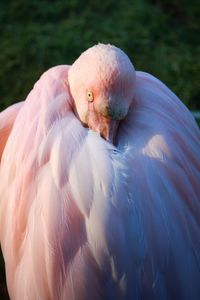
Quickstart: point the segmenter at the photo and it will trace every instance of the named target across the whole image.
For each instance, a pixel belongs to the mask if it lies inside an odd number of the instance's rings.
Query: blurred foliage
[[[65,1],[57,0],[52,2],[45,0],[24,0],[10,1],[0,0],[0,22],[1,30],[0,41],[1,45],[0,58],[0,79],[1,83],[0,94],[0,110],[15,102],[24,99],[32,87],[34,83],[45,70],[55,65],[62,64],[71,64],[84,50],[98,42],[111,43],[123,49],[129,56],[137,69],[149,72],[162,80],[192,109],[197,109],[200,95],[199,75],[200,67],[200,45],[199,41],[200,31],[199,21],[200,7],[196,0],[151,0],[119,1],[109,0],[104,3],[94,1],[72,0]]]

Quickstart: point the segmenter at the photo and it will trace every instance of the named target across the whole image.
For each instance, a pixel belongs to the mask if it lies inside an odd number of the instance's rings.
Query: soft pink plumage
[[[131,105],[128,100],[131,94],[130,82],[122,84],[121,88],[116,95],[117,115],[128,109],[128,114],[119,124],[114,145],[101,138],[99,134],[87,128],[87,121],[90,128],[98,131],[109,140],[107,123],[101,127],[98,122],[108,119],[107,113],[115,115],[111,96],[104,93],[109,101],[109,106],[101,107],[105,117],[94,118],[87,113],[88,102],[81,98],[81,88],[85,93],[83,79],[93,87],[95,81],[101,83],[105,72],[109,72],[109,55],[116,55],[116,61],[121,59],[125,61],[123,52],[112,46],[97,45],[87,53],[91,54],[96,51],[101,60],[96,61],[96,56],[82,56],[85,65],[84,74],[81,78],[71,75],[71,81],[67,82],[69,66],[59,66],[46,71],[35,85],[25,101],[9,108],[0,114],[0,154],[3,152],[0,169],[0,240],[5,262],[8,288],[11,300],[62,300],[163,299],[200,299],[200,137],[199,130],[190,113],[175,95],[160,81],[147,73],[126,69],[134,83],[134,94]],[[120,110],[119,93],[127,97],[124,105]],[[96,74],[94,65],[101,65]]]

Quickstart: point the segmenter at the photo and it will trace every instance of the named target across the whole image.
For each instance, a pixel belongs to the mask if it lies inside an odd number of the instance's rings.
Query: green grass
[[[87,48],[99,42],[111,43],[123,49],[129,56],[137,69],[149,72],[164,81],[185,103],[191,109],[197,109],[200,92],[199,78],[200,64],[199,56],[200,50],[199,38],[200,34],[198,17],[200,12],[200,8],[194,3],[198,0],[189,1],[190,6],[186,0],[184,8],[179,0],[170,1],[152,0],[118,1],[110,0],[105,3],[98,3],[94,1],[80,1],[75,0],[65,1],[57,0],[50,4],[47,0],[30,0],[6,1],[2,0],[0,4],[0,21],[1,31],[0,42],[1,46],[0,57],[0,79],[1,83],[0,96],[0,110],[14,102],[24,100],[34,83],[45,70],[55,65],[62,64],[70,64]]]

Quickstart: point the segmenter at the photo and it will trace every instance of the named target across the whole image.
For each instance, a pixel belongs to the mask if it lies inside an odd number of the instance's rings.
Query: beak
[[[89,111],[87,117],[87,126],[94,131],[98,132],[104,139],[113,144],[115,143],[115,139],[116,137],[117,131],[119,124],[120,121],[112,118],[113,117],[107,116],[105,116],[101,114],[96,113],[93,107],[93,103],[90,103],[89,107]]]
[[[119,120],[115,120],[109,119],[105,122],[104,121],[102,128],[100,128],[100,134],[104,139],[113,144],[115,143],[115,139],[117,131],[119,124]]]

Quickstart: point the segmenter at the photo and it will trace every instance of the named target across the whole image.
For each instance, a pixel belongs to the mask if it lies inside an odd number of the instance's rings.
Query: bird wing
[[[0,161],[8,138],[12,129],[14,123],[19,111],[21,108],[23,104],[23,102],[21,102],[11,106],[2,112],[0,114]]]
[[[121,125],[117,143],[117,147],[121,152],[126,164],[127,183],[130,203],[130,210],[132,214],[124,227],[129,235],[129,245],[132,256],[130,267],[133,272],[129,278],[135,278],[130,291],[131,296],[139,296],[146,299],[199,299],[200,291],[199,285],[200,279],[200,157],[200,135],[199,130],[191,114],[175,95],[159,80],[144,72],[137,72],[136,78],[135,95],[132,109],[128,117]]]
[[[7,281],[11,298],[18,300],[53,299],[133,299],[143,295],[155,299],[165,298],[176,295],[181,299],[189,299],[188,295],[196,296],[196,284],[198,280],[199,239],[198,230],[199,203],[196,198],[198,190],[197,180],[194,174],[199,175],[196,163],[198,159],[197,147],[198,139],[198,130],[191,116],[168,89],[148,75],[138,73],[135,105],[127,118],[121,126],[116,147],[103,140],[99,135],[83,127],[74,114],[66,82],[68,66],[58,66],[44,73],[27,98],[18,116],[8,140],[0,171],[0,240],[6,264]],[[193,279],[189,286],[184,284],[188,278],[187,271]],[[191,147],[182,150],[187,140]],[[186,291],[186,296],[179,297],[181,293]],[[178,114],[179,122],[173,117]],[[165,109],[162,98],[166,100]],[[156,109],[156,102],[160,108]],[[180,108],[180,115],[176,108]]]
[[[114,176],[114,163],[111,158],[115,156],[115,147],[106,142],[97,134],[85,128],[75,116],[72,109],[66,81],[69,67],[65,66],[58,66],[44,73],[28,96],[21,109],[8,140],[0,171],[0,240],[5,261],[8,287],[11,299],[21,300],[50,299],[106,299],[104,292],[106,284],[110,288],[112,281],[110,262],[112,250],[120,240],[116,231],[114,240],[111,233],[117,224],[118,217],[112,218],[112,213],[115,208],[113,192],[122,195],[116,189]],[[118,253],[122,252],[123,243],[119,248]],[[110,233],[109,227],[113,228]]]

